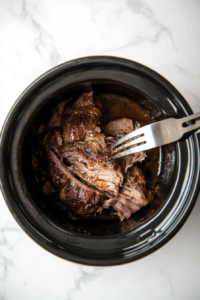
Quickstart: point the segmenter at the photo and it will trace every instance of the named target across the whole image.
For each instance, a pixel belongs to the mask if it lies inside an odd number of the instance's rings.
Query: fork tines
[[[126,135],[115,142],[112,146],[112,157],[113,159],[117,158],[131,154],[139,152],[144,150],[146,142],[146,137],[144,133],[144,129],[142,128],[140,128]],[[118,147],[116,149],[116,146],[120,146]],[[129,149],[127,150],[124,149]],[[124,151],[121,150],[126,150]]]

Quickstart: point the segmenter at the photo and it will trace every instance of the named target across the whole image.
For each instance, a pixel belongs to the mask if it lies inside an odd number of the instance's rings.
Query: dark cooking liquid
[[[111,120],[112,120],[124,117],[132,119],[138,122],[143,126],[150,124],[154,122],[149,113],[134,101],[124,97],[116,95],[108,94],[99,94],[100,99],[103,106],[104,111],[103,115],[102,124],[107,124]],[[159,162],[159,148],[157,148],[146,151],[147,156],[145,160],[142,164],[146,177],[147,181],[149,187],[155,185],[158,178]]]

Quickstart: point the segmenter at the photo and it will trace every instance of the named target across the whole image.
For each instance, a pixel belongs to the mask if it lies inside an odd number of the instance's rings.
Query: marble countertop
[[[185,97],[195,112],[200,111],[200,61],[199,57],[200,41],[199,35],[200,25],[200,1],[194,0],[171,0],[165,1],[151,0],[147,1],[133,0],[32,0],[0,0],[0,126],[1,126],[11,106],[22,91],[37,77],[42,73],[58,64],[74,58],[90,55],[112,55],[128,58],[144,64],[160,73],[172,83]],[[15,221],[0,194],[0,300],[41,300],[108,299],[113,300],[120,299],[167,299],[186,299],[190,300],[200,299],[199,279],[200,275],[200,198],[197,202],[188,220],[176,236],[163,247],[144,259],[122,266],[102,268],[81,266],[58,258],[44,250],[28,237]]]

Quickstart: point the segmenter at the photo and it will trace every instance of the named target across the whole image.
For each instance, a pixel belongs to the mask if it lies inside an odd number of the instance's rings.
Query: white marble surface
[[[13,103],[26,86],[39,75],[54,66],[65,61],[78,57],[90,55],[113,55],[128,58],[142,63],[156,70],[174,84],[186,98],[195,112],[200,111],[200,58],[199,54],[200,44],[199,34],[200,30],[200,1],[196,0],[151,0],[147,1],[129,0],[29,0],[0,0],[0,127]],[[198,201],[189,219],[176,236],[161,249],[149,256],[141,260],[124,266],[101,268],[80,266],[60,259],[45,251],[29,238],[18,226],[0,195],[0,300],[35,300],[114,299],[167,299],[186,299],[190,300],[200,299],[200,232],[200,201]]]

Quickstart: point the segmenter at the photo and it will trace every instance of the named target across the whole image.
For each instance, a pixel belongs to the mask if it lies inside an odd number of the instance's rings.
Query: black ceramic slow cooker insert
[[[113,57],[97,56],[77,59],[60,65],[48,71],[33,82],[21,95],[14,104],[5,121],[0,138],[0,170],[1,188],[6,202],[15,219],[30,237],[47,250],[65,259],[84,264],[102,266],[117,265],[133,261],[143,257],[156,250],[168,241],[181,227],[189,215],[197,198],[199,187],[199,132],[195,132],[178,142],[160,148],[159,189],[153,201],[126,221],[121,222],[117,220],[95,221],[81,221],[63,220],[63,216],[46,202],[44,194],[38,188],[33,173],[31,161],[31,150],[33,146],[36,131],[41,118],[48,117],[53,107],[64,98],[79,95],[84,92],[93,90],[98,93],[110,93],[128,97],[136,102],[150,113],[155,120],[160,120],[171,117],[179,118],[184,117],[193,113],[186,101],[172,85],[160,75],[145,66],[129,60]]]

